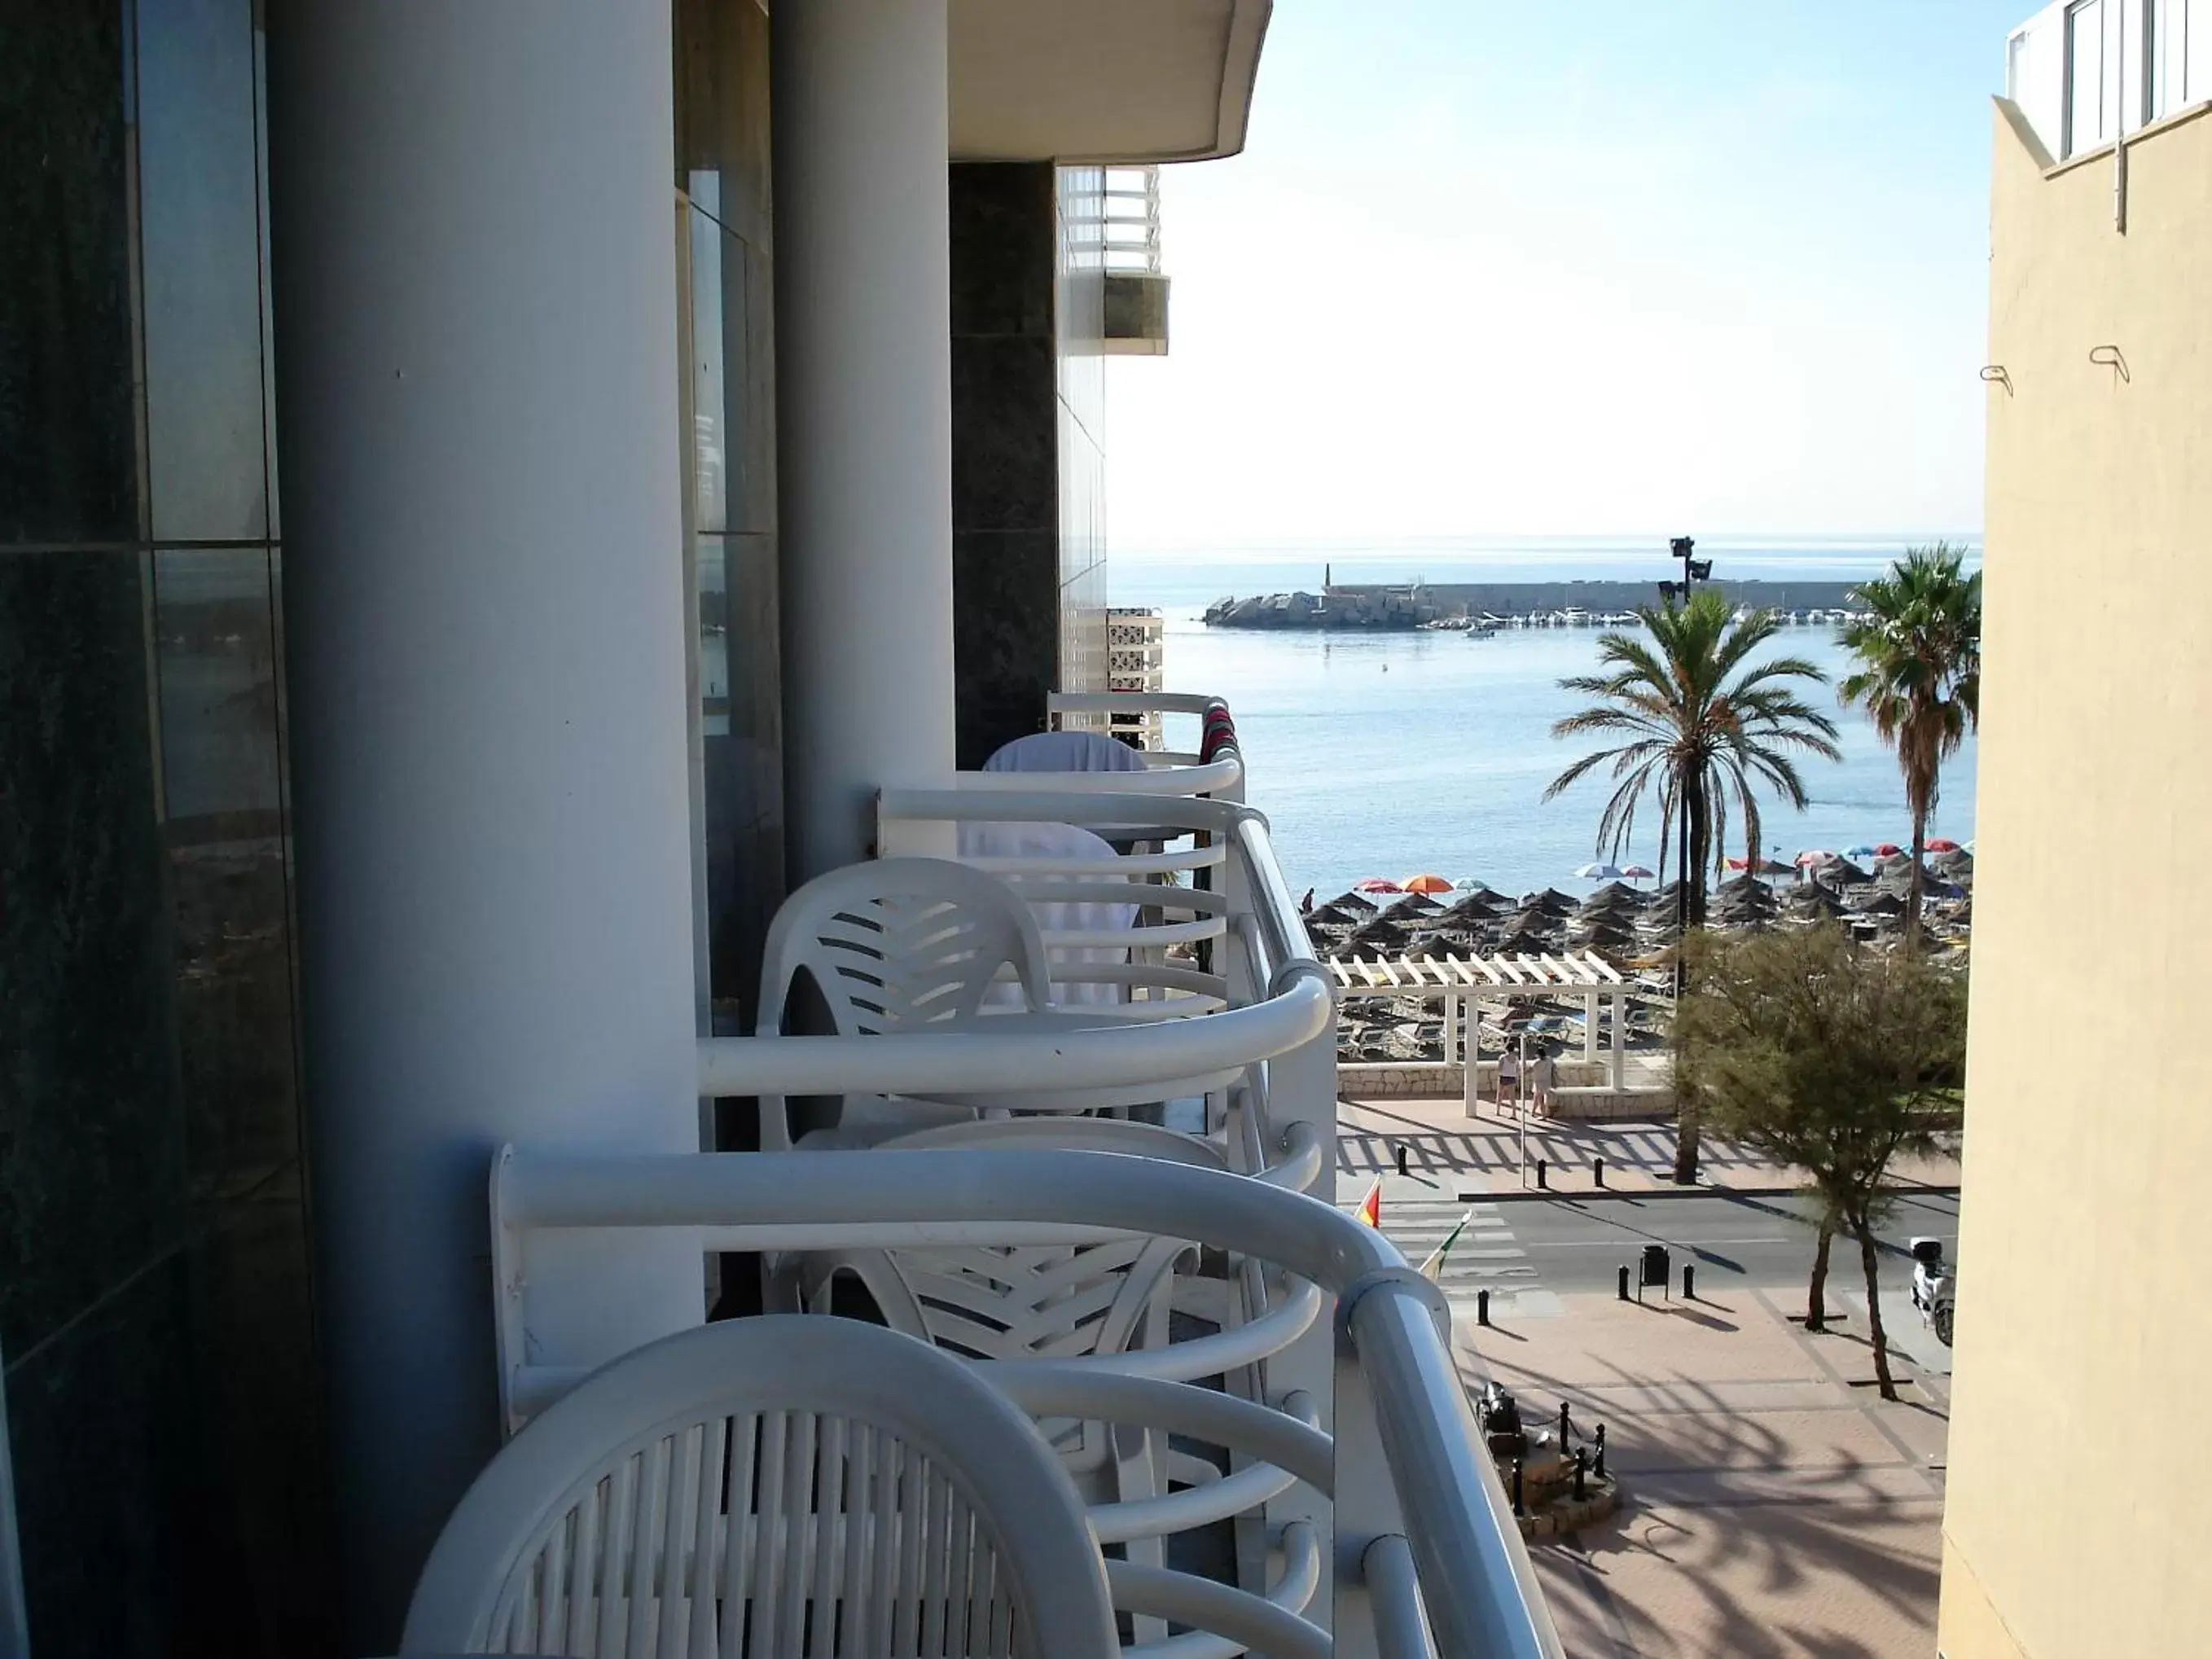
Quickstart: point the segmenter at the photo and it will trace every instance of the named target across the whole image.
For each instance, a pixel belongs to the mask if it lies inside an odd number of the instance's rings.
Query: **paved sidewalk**
[[[1460,1099],[1340,1101],[1339,1111],[1339,1167],[1347,1188],[1356,1180],[1384,1173],[1386,1200],[1463,1193],[1510,1194],[1534,1188],[1535,1160],[1547,1160],[1551,1188],[1577,1193],[1594,1190],[1594,1160],[1603,1158],[1607,1189],[1633,1194],[1679,1190],[1671,1179],[1676,1139],[1673,1121],[1559,1122],[1529,1118],[1525,1133],[1527,1173],[1522,1164],[1522,1133],[1510,1114],[1501,1118],[1487,1105],[1481,1118],[1468,1119]],[[1707,1135],[1701,1147],[1700,1185],[1709,1190],[1790,1192],[1802,1184],[1802,1174]],[[1923,1160],[1899,1160],[1893,1171],[1899,1182],[1948,1188],[1960,1183],[1956,1154]],[[1410,1176],[1395,1176],[1395,1147],[1401,1144],[1408,1149]]]
[[[1941,1378],[1904,1387],[1905,1401],[1891,1406],[1860,1382],[1872,1375],[1862,1314],[1854,1308],[1841,1331],[1809,1339],[1784,1316],[1801,1304],[1784,1292],[1729,1290],[1692,1304],[1567,1296],[1563,1317],[1456,1325],[1463,1373],[1472,1384],[1492,1376],[1515,1391],[1529,1421],[1545,1420],[1565,1398],[1583,1430],[1607,1424],[1610,1465],[1622,1474],[1627,1496],[1620,1516],[1574,1536],[1533,1544],[1531,1552],[1567,1651],[1583,1659],[1705,1659],[1705,1656],[1820,1656],[1826,1659],[1925,1659],[1934,1650],[1948,1397]]]

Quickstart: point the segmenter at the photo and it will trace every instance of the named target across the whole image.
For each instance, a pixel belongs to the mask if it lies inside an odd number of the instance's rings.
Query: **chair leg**
[[[1127,1424],[1110,1425],[1115,1500],[1127,1503],[1160,1495],[1164,1489],[1165,1437],[1158,1431]],[[1164,1539],[1155,1536],[1130,1540],[1124,1546],[1127,1559],[1133,1563],[1156,1567],[1165,1567]],[[1165,1620],[1151,1615],[1132,1615],[1133,1643],[1139,1644],[1166,1640],[1169,1630]]]

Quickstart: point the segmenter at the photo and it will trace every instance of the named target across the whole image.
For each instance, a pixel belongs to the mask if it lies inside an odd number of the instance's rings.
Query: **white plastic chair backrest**
[[[1036,921],[1021,897],[996,878],[949,860],[896,857],[843,866],[807,883],[787,898],[772,921],[764,951],[759,1030],[764,1034],[779,1031],[793,982],[802,969],[811,975],[829,1004],[837,1035],[870,1034],[975,1019],[1000,969],[1011,963],[1030,1007],[1042,1008],[1048,1000],[1045,951]]]
[[[1054,1358],[1122,1352],[1141,1339],[1140,1323],[1155,1306],[1175,1261],[1194,1248],[1184,1240],[1133,1236],[1096,1243],[997,1246],[933,1245],[924,1249],[823,1253],[813,1257],[809,1279],[817,1294],[836,1271],[852,1271],[863,1280],[891,1328],[972,1358],[988,1359]],[[1104,1151],[1214,1168],[1226,1167],[1217,1148],[1186,1134],[1152,1126],[1109,1120],[1054,1118],[991,1121],[939,1127],[884,1141],[879,1150],[921,1151],[951,1147]]]
[[[848,1273],[865,1285],[889,1328],[963,1356],[987,1360],[1060,1359],[1119,1352],[1166,1341],[1167,1295],[1177,1261],[1195,1249],[1186,1241],[1139,1236],[1088,1244],[935,1245],[922,1249],[821,1252],[810,1255],[804,1273],[805,1305],[829,1312],[835,1279]],[[951,1147],[1105,1151],[1215,1168],[1226,1167],[1217,1148],[1177,1131],[1115,1120],[1055,1118],[988,1121],[939,1127],[882,1142],[879,1150],[922,1151]],[[1109,1455],[1103,1425],[1054,1419],[1038,1428],[1072,1471],[1088,1471]]]
[[[987,1655],[1103,1659],[1119,1651],[1100,1553],[1070,1480],[1019,1410],[958,1362],[900,1334],[844,1320],[773,1315],[710,1325],[666,1338],[605,1366],[535,1420],[486,1467],[448,1521],[416,1584],[402,1653],[531,1653],[594,1659],[790,1659]]]

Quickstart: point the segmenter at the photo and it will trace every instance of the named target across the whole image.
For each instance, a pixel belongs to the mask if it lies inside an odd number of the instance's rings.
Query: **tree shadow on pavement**
[[[1620,1656],[1811,1655],[1824,1659],[1864,1659],[1932,1645],[1938,1574],[1941,1497],[1929,1486],[1899,1494],[1899,1473],[1917,1468],[1903,1455],[1871,1461],[1850,1449],[1850,1431],[1823,1436],[1818,1419],[1831,1414],[1838,1427],[1863,1421],[1849,1391],[1826,1379],[1768,1377],[1780,1387],[1828,1390],[1832,1404],[1753,1409],[1723,1395],[1711,1382],[1681,1374],[1634,1374],[1613,1358],[1577,1352],[1564,1376],[1486,1353],[1479,1366],[1521,1395],[1530,1420],[1542,1420],[1547,1402],[1568,1400],[1583,1430],[1608,1422],[1608,1462],[1624,1480],[1624,1508],[1609,1523],[1531,1548],[1568,1651]]]

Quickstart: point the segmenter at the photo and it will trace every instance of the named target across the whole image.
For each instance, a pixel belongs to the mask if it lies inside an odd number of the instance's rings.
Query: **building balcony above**
[[[1213,159],[1241,151],[1271,0],[950,0],[951,155],[955,161],[1036,160],[1117,164]]]

